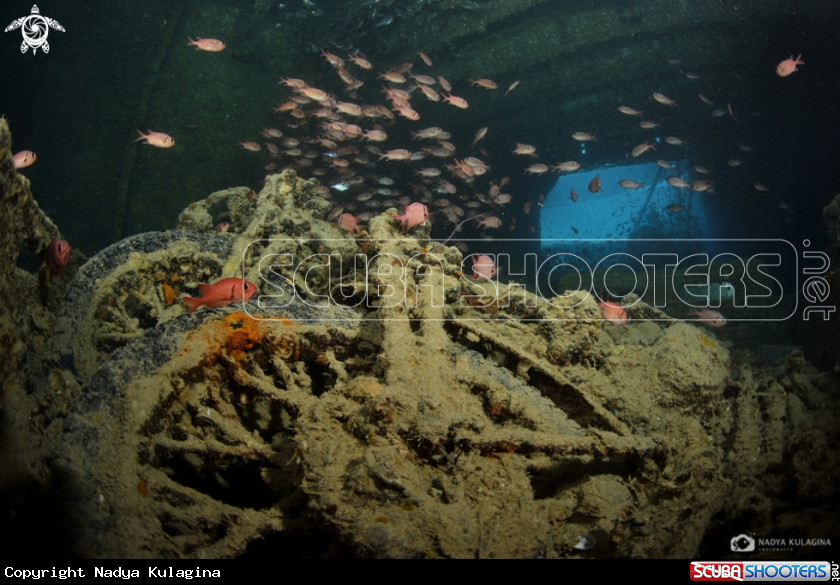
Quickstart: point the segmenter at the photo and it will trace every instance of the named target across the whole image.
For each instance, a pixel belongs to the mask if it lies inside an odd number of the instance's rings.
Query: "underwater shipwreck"
[[[212,558],[251,555],[390,557],[517,558],[715,558],[727,556],[730,537],[746,532],[818,539],[838,538],[837,505],[840,452],[836,373],[818,370],[795,350],[774,361],[718,339],[713,329],[681,320],[640,300],[627,310],[634,322],[618,327],[605,323],[594,300],[582,292],[554,303],[501,281],[494,295],[467,274],[460,249],[431,238],[428,223],[403,232],[392,208],[375,216],[358,238],[324,220],[332,205],[316,194],[317,180],[304,181],[291,170],[267,176],[263,188],[235,187],[211,194],[185,208],[173,230],[132,235],[91,256],[74,255],[65,280],[18,267],[22,249],[42,257],[59,230],[39,207],[28,180],[13,169],[9,128],[0,119],[0,211],[4,225],[0,306],[2,460],[5,500],[17,502],[11,523],[23,541],[36,536],[56,550],[80,557]],[[275,306],[253,299],[189,313],[178,297],[198,293],[198,284],[234,276],[260,284],[260,293],[284,298]],[[313,269],[304,283],[278,263],[270,272],[295,290],[285,298],[262,278],[261,257],[305,257]],[[408,282],[406,302],[386,303],[382,294],[403,273]],[[386,259],[387,269],[361,273],[351,260],[359,254]],[[836,199],[825,215],[835,242],[840,234],[840,204]],[[215,232],[212,208],[225,207],[231,230]],[[338,275],[322,270],[326,254],[345,260]],[[836,344],[836,319],[819,332]],[[441,303],[423,281],[440,281]],[[814,548],[802,547],[797,556],[819,555]]]

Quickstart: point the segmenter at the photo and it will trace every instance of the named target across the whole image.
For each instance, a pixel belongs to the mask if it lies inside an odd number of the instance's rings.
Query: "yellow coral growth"
[[[716,344],[711,340],[707,337],[701,333],[700,338],[700,339],[704,346],[708,347],[713,349],[716,348]]]

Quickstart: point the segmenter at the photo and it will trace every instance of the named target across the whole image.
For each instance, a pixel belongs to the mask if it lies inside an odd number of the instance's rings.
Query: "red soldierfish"
[[[201,50],[211,52],[216,52],[221,51],[227,46],[222,41],[215,39],[203,39],[197,36],[197,41],[189,37],[188,36],[189,41],[187,46],[196,46],[197,50]]]
[[[602,309],[602,318],[616,326],[628,323],[629,319],[625,310],[615,302],[609,301],[598,302],[598,306]]]
[[[144,134],[138,129],[137,131],[139,135],[135,140],[136,141],[144,140],[144,144],[148,144],[160,148],[171,148],[176,143],[172,137],[164,133],[156,132],[147,129],[148,134]]]
[[[416,202],[406,206],[405,211],[403,215],[392,215],[392,218],[400,219],[403,229],[403,230],[410,229],[415,226],[423,224],[427,220],[429,215],[427,207],[421,203]]]
[[[209,308],[213,308],[226,306],[236,301],[245,301],[249,299],[256,293],[257,287],[252,283],[240,278],[225,278],[212,285],[203,284],[199,284],[203,294],[201,298],[183,297],[182,300],[190,306],[189,312],[192,313],[201,305],[205,305]]]
[[[689,314],[696,315],[699,317],[698,321],[713,327],[722,327],[726,325],[726,320],[720,312],[708,309],[704,309],[700,311],[695,309]]]
[[[804,61],[800,61],[802,56],[801,54],[794,60],[792,54],[790,58],[779,63],[776,69],[777,75],[784,77],[788,76],[794,72],[799,70],[795,67],[799,64],[804,64]]]
[[[496,267],[492,258],[487,255],[479,255],[478,257],[474,256],[472,257],[473,263],[473,278],[476,280],[480,278],[484,278],[491,279],[496,273]]]
[[[345,213],[340,216],[337,223],[340,228],[345,230],[354,234],[361,232],[364,228],[358,225],[356,217],[349,213]]]
[[[69,263],[72,249],[66,241],[61,239],[53,239],[50,243],[47,249],[46,260],[46,265],[49,271],[52,276],[60,275],[64,280],[64,269]]]
[[[13,165],[15,169],[25,168],[33,164],[37,159],[37,155],[31,151],[25,150],[14,154],[13,157]]]

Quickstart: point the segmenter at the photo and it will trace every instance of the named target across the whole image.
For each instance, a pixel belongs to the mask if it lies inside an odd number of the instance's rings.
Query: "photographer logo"
[[[8,32],[20,28],[23,36],[23,41],[20,48],[22,53],[26,53],[29,48],[32,48],[34,55],[40,47],[46,55],[50,49],[47,38],[50,27],[61,32],[65,32],[65,30],[56,20],[41,16],[37,5],[33,5],[30,15],[15,20],[7,26],[4,32]]]

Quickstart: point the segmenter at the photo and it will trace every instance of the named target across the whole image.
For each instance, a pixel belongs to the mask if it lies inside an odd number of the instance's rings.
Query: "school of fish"
[[[459,231],[469,218],[484,237],[491,238],[484,230],[498,230],[506,224],[499,215],[510,215],[508,230],[516,229],[516,214],[504,207],[516,199],[525,216],[529,216],[536,198],[500,192],[512,180],[509,176],[494,181],[489,152],[476,146],[494,132],[492,125],[475,128],[471,136],[457,136],[437,126],[422,128],[419,120],[434,116],[435,108],[451,106],[465,111],[474,92],[499,90],[497,82],[479,76],[458,87],[433,71],[433,60],[421,50],[416,51],[418,62],[408,62],[377,72],[374,64],[358,51],[346,60],[321,48],[321,55],[335,75],[318,76],[316,88],[308,79],[279,78],[284,101],[273,109],[272,120],[258,132],[265,141],[241,139],[236,146],[254,153],[269,153],[265,171],[276,172],[289,168],[303,176],[319,179],[318,195],[335,203],[327,218],[354,235],[366,229],[361,224],[383,209],[401,207],[405,212],[391,216],[405,231],[429,221],[454,224]],[[250,298],[257,288],[245,280],[228,278],[211,285],[202,285],[204,294],[200,299],[184,298],[192,313],[200,304],[212,307]],[[550,165],[540,162],[524,167],[523,177],[554,172],[575,173],[583,167],[578,161],[570,160]],[[57,239],[46,255],[51,274],[62,274],[69,260],[69,244]],[[712,181],[671,176],[666,181],[675,189],[715,194]],[[165,132],[137,130],[137,141],[162,149],[175,147],[175,140]],[[473,255],[475,278],[495,276],[497,270],[489,255]],[[210,53],[223,51],[227,45],[218,39],[189,38],[188,46]],[[617,325],[627,322],[626,312],[613,302],[600,303],[606,319]],[[650,98],[668,110],[678,111],[686,107],[660,91],[653,91]],[[778,76],[787,77],[804,63],[800,56],[782,61],[775,70]],[[539,157],[536,146],[514,141],[508,155]],[[15,168],[26,168],[38,158],[29,150],[13,155]],[[603,144],[588,129],[575,131],[570,137],[574,142]],[[657,149],[658,137],[653,143],[641,142],[629,152],[634,159]],[[663,140],[669,148],[690,145],[687,139],[669,136]],[[644,189],[645,184],[627,178],[618,183],[627,190]],[[711,117],[729,116],[738,123],[730,102],[726,110],[713,109]],[[622,104],[617,111],[628,116],[642,117],[644,112]],[[644,130],[658,129],[663,123],[645,119],[637,125]],[[602,188],[599,176],[586,187],[590,193],[598,193]],[[702,317],[716,327],[726,322],[705,313]],[[230,230],[229,222],[220,222],[214,230],[221,233]],[[714,109],[714,103],[703,94],[697,94],[701,102]],[[502,99],[519,86],[519,79],[510,83]],[[731,158],[726,165],[741,168],[743,160]],[[667,160],[654,161],[664,169],[675,170]],[[771,190],[762,183],[754,182],[755,189],[766,193]],[[705,166],[695,165],[694,170],[702,175],[710,172]],[[681,211],[686,208],[676,203],[668,206],[668,211]],[[701,77],[690,72],[683,75],[694,82]],[[410,134],[403,131],[403,123],[412,125]],[[578,202],[578,194],[571,189],[571,201]],[[513,190],[520,191],[533,186],[532,182]],[[739,149],[748,153],[753,147],[739,145]],[[466,252],[468,245],[457,241],[458,247]],[[668,59],[671,65],[679,64],[681,59]],[[535,233],[534,223],[523,222]],[[348,101],[336,97],[345,93]]]

